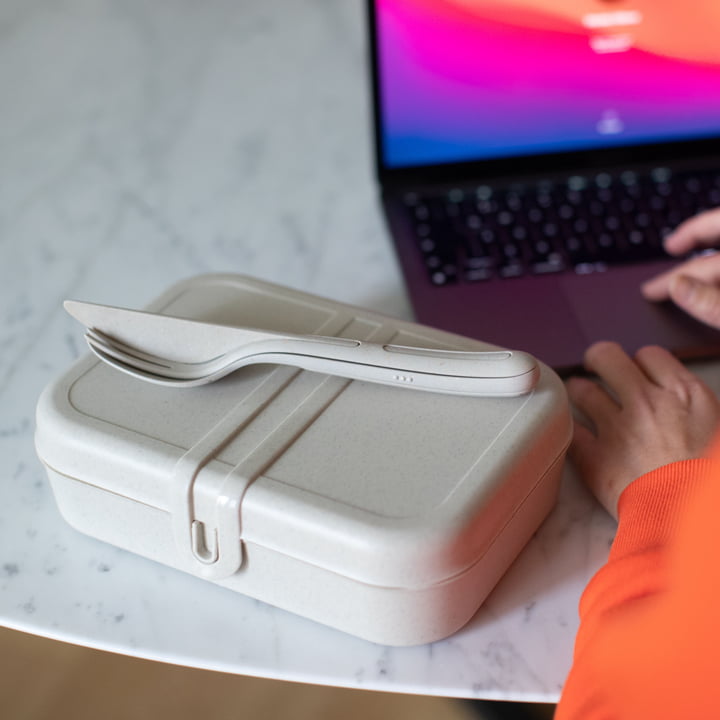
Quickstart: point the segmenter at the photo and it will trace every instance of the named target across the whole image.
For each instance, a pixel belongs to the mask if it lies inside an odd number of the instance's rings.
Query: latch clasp
[[[240,510],[242,499],[250,481],[242,476],[239,468],[235,468],[225,477],[215,503],[214,525],[195,519],[193,496],[193,487],[198,474],[204,465],[202,460],[198,463],[191,448],[178,462],[173,473],[173,497],[172,504],[173,528],[177,547],[183,564],[187,570],[206,579],[217,580],[229,577],[239,570],[243,561],[243,546],[241,538]]]

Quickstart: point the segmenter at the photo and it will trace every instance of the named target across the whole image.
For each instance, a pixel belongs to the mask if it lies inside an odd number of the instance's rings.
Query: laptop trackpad
[[[647,344],[658,344],[685,358],[700,357],[718,353],[720,349],[720,332],[694,320],[670,303],[650,303],[643,298],[640,292],[640,286],[643,281],[671,266],[668,262],[651,266],[643,265],[614,268],[606,272],[583,276],[569,275],[562,279],[562,286],[568,297],[568,303],[585,335],[588,344],[601,340],[613,340],[619,342],[630,354]]]

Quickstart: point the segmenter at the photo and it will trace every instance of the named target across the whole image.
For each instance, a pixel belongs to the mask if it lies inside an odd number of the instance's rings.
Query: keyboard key
[[[499,268],[499,275],[503,278],[516,278],[521,276],[525,274],[525,269],[523,265],[519,263],[510,263]]]
[[[531,271],[535,274],[547,274],[561,272],[565,270],[566,266],[562,258],[559,254],[555,254],[547,260],[543,262],[538,262],[531,265]]]
[[[535,255],[542,258],[546,257],[553,252],[553,246],[545,239],[540,239],[534,243],[532,249]]]
[[[471,232],[477,232],[481,228],[483,224],[481,218],[476,214],[473,213],[466,216],[464,220],[464,224],[466,229]]]
[[[554,239],[558,236],[559,230],[558,226],[555,223],[549,222],[543,225],[541,229],[543,236],[550,239]]]
[[[533,207],[528,210],[527,216],[530,223],[539,224],[543,222],[545,216],[542,210],[538,207]]]
[[[517,225],[512,227],[510,231],[510,236],[512,240],[520,244],[522,244],[528,239],[529,235],[528,231],[525,226],[521,225]]]
[[[497,235],[496,231],[492,228],[486,227],[479,232],[478,237],[487,245],[494,245],[497,241]]]
[[[605,227],[609,232],[613,233],[619,230],[621,226],[621,221],[619,217],[613,215],[609,215],[605,217],[604,222]]]
[[[457,268],[453,265],[443,265],[443,266],[433,270],[430,275],[431,282],[434,284],[439,286],[446,285],[456,282],[457,278]]]
[[[492,279],[495,275],[494,269],[492,268],[479,267],[477,268],[466,269],[463,276],[466,281],[471,282],[478,282]]]
[[[428,206],[424,204],[417,204],[413,206],[413,213],[416,220],[421,221],[426,221],[430,219],[430,210]]]
[[[437,246],[434,240],[430,237],[426,237],[419,240],[419,244],[421,251],[425,254],[429,254],[433,253],[437,250]]]
[[[498,224],[506,227],[512,225],[514,222],[514,216],[512,212],[506,211],[502,211],[498,213],[496,220]]]
[[[465,240],[463,248],[465,252],[464,265],[466,268],[489,267],[495,265],[495,258],[493,250],[476,237],[468,236]]]
[[[518,212],[522,209],[523,205],[523,201],[521,195],[516,192],[508,193],[508,194],[505,198],[505,204],[508,210],[514,213]]]
[[[515,243],[511,242],[506,242],[508,243],[503,244],[501,250],[505,257],[510,260],[514,261],[520,258],[521,255],[519,246]]]
[[[574,207],[569,204],[565,203],[558,206],[558,216],[563,220],[568,220],[572,219],[575,215],[576,211]]]

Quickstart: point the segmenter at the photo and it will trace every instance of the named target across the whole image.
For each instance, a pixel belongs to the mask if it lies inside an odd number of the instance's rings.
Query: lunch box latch
[[[252,479],[245,476],[238,466],[229,472],[224,479],[214,505],[214,518],[212,522],[202,521],[195,517],[195,504],[193,500],[193,485],[204,463],[194,463],[190,451],[177,463],[173,479],[174,499],[172,511],[175,540],[183,564],[189,571],[206,579],[219,580],[233,575],[241,568],[243,560],[243,544],[241,539],[240,508],[243,496]]]

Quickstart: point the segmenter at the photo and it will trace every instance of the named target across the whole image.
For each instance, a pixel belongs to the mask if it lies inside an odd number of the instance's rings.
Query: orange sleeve
[[[580,627],[576,639],[574,661],[555,716],[556,720],[667,720],[685,717],[720,717],[720,558],[720,440],[707,458],[674,463],[640,477],[627,487],[620,499],[618,529],[607,563],[588,584],[580,603]]]

